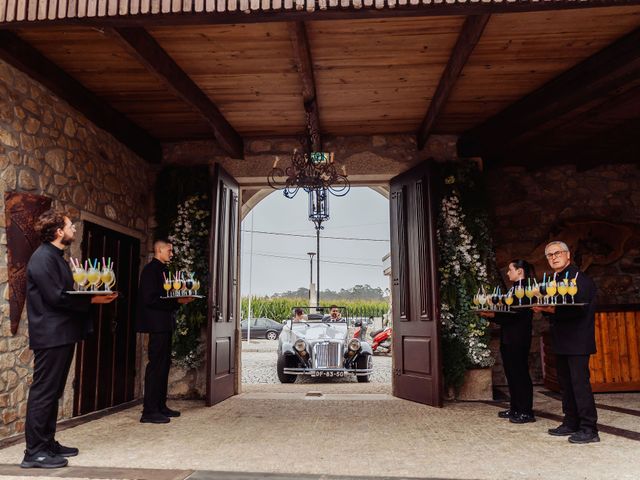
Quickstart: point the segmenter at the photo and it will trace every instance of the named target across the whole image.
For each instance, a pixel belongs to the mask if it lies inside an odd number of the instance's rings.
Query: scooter
[[[383,329],[373,332],[372,335],[373,340],[371,346],[374,353],[378,353],[385,354],[391,352],[392,344],[392,331],[393,331],[391,326],[388,326]]]
[[[392,340],[392,327],[388,326],[384,328],[371,333],[371,346],[374,353],[386,354],[391,352]],[[365,319],[365,321],[356,323],[356,328],[354,332],[353,338],[357,338],[361,340],[366,340],[366,331],[367,327],[372,321],[367,322]]]

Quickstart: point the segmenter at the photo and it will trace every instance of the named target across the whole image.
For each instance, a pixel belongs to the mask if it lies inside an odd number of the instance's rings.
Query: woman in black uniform
[[[501,326],[500,348],[505,374],[507,379],[510,396],[510,406],[509,410],[499,412],[498,417],[507,418],[513,423],[523,423],[536,422],[532,407],[533,403],[533,387],[529,371],[528,358],[531,345],[533,311],[529,308],[516,310],[512,313],[491,312],[481,313],[483,317],[488,318]],[[528,278],[535,278],[532,265],[524,260],[514,260],[509,264],[507,275],[513,286],[520,284],[524,287]]]

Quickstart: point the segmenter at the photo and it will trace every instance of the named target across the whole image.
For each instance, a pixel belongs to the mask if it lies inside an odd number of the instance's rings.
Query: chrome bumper
[[[353,374],[357,376],[368,375],[373,373],[373,369],[356,369],[334,368],[324,368],[320,369],[308,368],[286,368],[286,366],[283,370],[284,374],[305,375],[316,376],[319,372],[322,376],[326,373],[332,373]]]

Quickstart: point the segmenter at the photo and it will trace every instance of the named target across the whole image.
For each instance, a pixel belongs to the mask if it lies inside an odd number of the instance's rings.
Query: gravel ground
[[[280,384],[276,375],[277,347],[278,341],[260,340],[253,340],[249,342],[243,342],[242,359],[242,384]],[[374,355],[373,360],[374,371],[369,382],[374,383],[391,384],[391,368],[392,360],[391,356],[381,355]],[[306,376],[299,376],[295,383],[357,383],[356,377],[352,375],[342,378],[313,378]]]

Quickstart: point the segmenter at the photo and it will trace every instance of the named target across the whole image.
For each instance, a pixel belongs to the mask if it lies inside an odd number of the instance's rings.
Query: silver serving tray
[[[590,305],[587,303],[575,303],[553,304],[542,304],[534,303],[536,304],[528,305],[514,305],[510,307],[513,309],[520,309],[536,307],[564,307],[581,306]]]
[[[512,311],[506,310],[499,310],[481,309],[472,309],[471,312],[476,313],[505,313],[510,314],[517,313]],[[510,307],[513,308],[513,307],[514,306]]]
[[[195,299],[204,298],[206,297],[202,295],[183,295],[181,296],[173,296],[169,297],[163,296],[159,298],[169,300],[184,298],[191,298]]]
[[[65,291],[65,293],[72,295],[111,295],[117,293],[116,291],[110,291],[99,290],[95,291]]]

